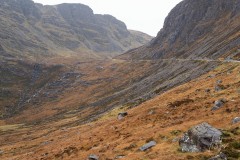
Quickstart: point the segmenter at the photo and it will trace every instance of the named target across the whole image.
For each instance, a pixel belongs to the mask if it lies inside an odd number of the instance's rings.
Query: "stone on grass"
[[[123,155],[119,155],[114,158],[116,159],[121,159],[126,157]]]
[[[210,160],[227,160],[227,156],[223,153],[220,153],[220,154],[216,156],[209,159]]]
[[[232,124],[235,124],[240,122],[240,117],[237,117],[232,120]]]
[[[222,132],[208,124],[209,123],[204,122],[204,123],[197,125],[188,130],[184,135],[179,141],[179,144],[181,148],[182,152],[202,152],[211,148],[212,147],[216,146],[220,146],[222,141],[221,140]]]
[[[179,141],[179,138],[177,137],[173,139],[172,142],[174,143]]]
[[[150,110],[148,113],[148,115],[152,115],[156,113],[155,112],[154,110]]]
[[[99,160],[99,157],[96,155],[92,154],[90,155],[89,155],[88,159],[91,160]]]
[[[222,82],[222,80],[217,80],[216,82],[217,84],[221,84]]]
[[[212,111],[218,110],[219,109],[223,106],[226,101],[227,100],[222,99],[218,99],[220,100],[215,101],[214,105],[211,110]]]
[[[157,144],[155,141],[151,141],[139,148],[141,151],[145,151],[151,148]]]
[[[118,119],[120,120],[127,116],[129,114],[126,112],[120,112],[122,113],[118,113]]]
[[[218,85],[215,86],[215,91],[218,92],[224,90],[224,86],[218,84]]]

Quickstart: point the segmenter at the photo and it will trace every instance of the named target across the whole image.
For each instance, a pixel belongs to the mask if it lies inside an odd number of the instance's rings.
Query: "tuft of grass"
[[[232,135],[233,134],[236,135],[240,135],[240,127],[237,127],[231,130]]]
[[[131,144],[127,147],[124,148],[124,150],[129,151],[127,150],[131,150],[137,147],[138,146],[134,143]]]
[[[178,136],[183,132],[181,130],[174,130],[169,133],[172,133],[170,134],[174,136]]]
[[[148,143],[152,141],[155,141],[153,137],[148,138],[145,142]]]
[[[222,132],[223,135],[221,136],[224,138],[231,137],[232,135],[232,133],[228,131],[224,130]]]
[[[16,130],[22,127],[24,124],[16,124],[12,125],[8,125],[0,126],[0,131],[3,131],[4,132],[12,130]]]
[[[236,159],[240,158],[240,152],[234,149],[234,148],[230,146],[225,148],[221,151],[225,154],[227,154],[225,155],[229,158],[236,158]]]
[[[229,145],[235,149],[238,149],[239,151],[240,147],[240,142],[234,141],[236,142],[233,142]]]

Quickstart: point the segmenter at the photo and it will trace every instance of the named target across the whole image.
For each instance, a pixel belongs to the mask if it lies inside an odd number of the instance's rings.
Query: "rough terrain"
[[[130,109],[126,106],[112,111],[102,117],[95,122],[84,125],[72,127],[68,125],[80,118],[77,114],[71,113],[61,120],[50,123],[46,122],[42,125],[38,126],[21,126],[21,125],[1,127],[1,150],[5,151],[0,157],[4,159],[74,159],[86,159],[91,154],[97,154],[102,160],[113,159],[118,156],[123,156],[123,159],[154,159],[159,160],[176,159],[207,159],[214,155],[218,154],[218,150],[199,153],[182,153],[178,148],[178,139],[185,132],[194,125],[206,122],[224,131],[224,141],[222,151],[233,159],[239,159],[239,148],[232,147],[232,144],[239,143],[240,139],[239,123],[232,124],[232,120],[239,115],[240,110],[239,101],[240,91],[239,93],[240,81],[239,64],[225,63],[209,73],[169,91],[149,101],[145,102],[136,108]],[[151,149],[144,152],[139,151],[139,148],[147,142],[153,140],[158,143]],[[226,102],[222,108],[216,111],[211,111],[215,101],[222,98],[226,99]],[[214,90],[218,80],[221,80],[225,89],[218,92]],[[127,111],[128,115],[121,120],[117,120],[117,114],[122,111]]]
[[[238,160],[240,156],[239,98],[240,94],[240,13],[240,2],[236,0],[184,0],[171,11],[166,19],[164,27],[152,41],[139,48],[132,49],[124,54],[113,58],[103,58],[106,52],[122,51],[134,46],[128,43],[129,36],[142,44],[147,38],[144,34],[134,31],[128,31],[123,23],[108,15],[95,15],[90,8],[83,5],[64,4],[55,6],[43,6],[27,0],[16,0],[19,4],[28,2],[27,8],[15,4],[13,0],[6,1],[2,0],[0,6],[2,18],[12,23],[4,23],[0,25],[12,25],[2,28],[11,30],[1,32],[3,40],[0,46],[0,136],[0,159],[16,160],[89,159],[111,160],[116,159],[139,160],[153,159],[157,160],[184,159],[208,160],[212,157],[227,157],[231,160]],[[22,37],[22,29],[30,34],[31,42],[23,38],[20,44],[18,36]],[[5,37],[10,34],[17,35],[9,42]],[[16,19],[22,24],[13,29]],[[45,46],[53,53],[43,52]],[[48,54],[47,58],[43,57],[44,53]],[[81,15],[79,20],[75,15]],[[99,30],[99,24],[104,27]],[[210,134],[204,131],[206,127]],[[126,42],[130,46],[123,46]],[[212,137],[213,133],[218,137]]]

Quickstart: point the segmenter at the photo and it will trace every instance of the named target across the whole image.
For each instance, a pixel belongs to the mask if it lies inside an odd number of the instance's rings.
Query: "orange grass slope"
[[[239,116],[240,110],[240,67],[239,63],[225,63],[209,73],[197,79],[168,91],[163,94],[136,107],[131,109],[126,109],[129,115],[122,120],[117,120],[117,111],[113,111],[105,115],[97,121],[84,125],[75,127],[59,127],[63,125],[67,126],[69,120],[63,120],[58,122],[30,128],[3,135],[0,139],[1,143],[5,139],[4,145],[0,147],[4,152],[0,157],[1,159],[22,160],[50,160],[54,159],[75,160],[85,160],[91,154],[95,154],[99,156],[101,160],[109,160],[116,159],[117,156],[123,156],[122,160],[146,160],[150,159],[161,160],[207,159],[212,156],[218,154],[218,150],[203,152],[205,153],[181,153],[179,150],[178,142],[172,140],[179,137],[192,126],[204,122],[208,122],[213,126],[230,133],[229,140],[224,142],[223,145],[226,149],[231,141],[240,142],[240,136],[239,123],[234,125],[231,124],[232,119]],[[158,145],[145,152],[139,151],[139,147],[151,140],[155,140]],[[215,101],[222,98],[227,101],[221,109],[213,112],[211,109]],[[214,88],[218,80],[222,81],[221,85],[224,89],[222,91],[216,92]],[[12,141],[13,135],[17,136],[14,143],[6,143],[7,140]],[[211,91],[206,92],[207,88]]]

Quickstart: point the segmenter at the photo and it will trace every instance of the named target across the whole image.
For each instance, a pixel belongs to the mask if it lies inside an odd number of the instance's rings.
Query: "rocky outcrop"
[[[226,58],[234,54],[239,47],[240,42],[239,38],[240,24],[239,26],[240,14],[240,2],[233,0],[194,0],[184,0],[175,7],[169,14],[165,20],[164,27],[160,31],[155,39],[152,40],[149,44],[130,51],[120,57],[124,59],[144,59],[187,58],[191,59],[202,58],[216,59],[220,57]]]
[[[221,140],[222,132],[219,130],[213,127],[207,123],[202,123],[189,129],[187,133],[185,133],[183,137],[179,140],[179,144],[183,152],[199,152],[204,151],[208,149],[211,149],[211,147],[218,146],[220,145],[222,141]]]
[[[41,59],[41,58],[59,55],[64,56],[73,56],[83,58],[89,57],[94,58],[99,58],[108,55],[117,55],[132,48],[138,47],[150,41],[151,37],[143,33],[135,32],[132,35],[132,32],[128,30],[125,24],[114,17],[109,15],[104,15],[94,14],[92,9],[85,5],[81,4],[62,4],[54,6],[44,6],[40,4],[36,4],[30,0],[0,0],[0,19],[2,23],[0,25],[0,34],[1,46],[5,49],[5,53],[18,57],[33,59]],[[2,51],[0,46],[0,55],[4,56]],[[89,54],[84,54],[81,52],[86,52]],[[92,52],[97,52],[97,54],[93,54]]]

